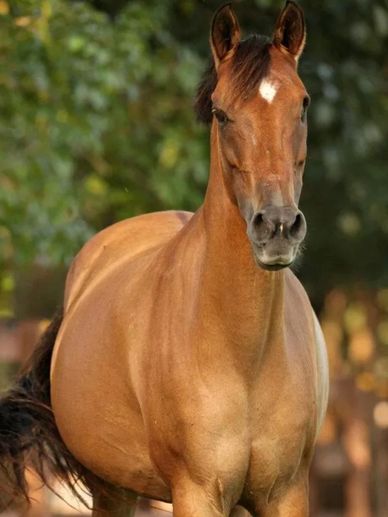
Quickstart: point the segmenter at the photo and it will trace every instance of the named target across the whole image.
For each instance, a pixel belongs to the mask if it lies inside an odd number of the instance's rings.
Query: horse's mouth
[[[293,261],[287,263],[277,262],[267,264],[261,261],[255,255],[255,261],[258,266],[265,270],[270,271],[277,271],[283,269],[292,265]]]
[[[255,262],[258,267],[268,271],[277,271],[291,266],[293,263],[298,253],[298,246],[290,245],[286,246],[284,242],[281,250],[271,249],[266,249],[272,247],[268,245],[262,246],[252,243],[252,249]]]

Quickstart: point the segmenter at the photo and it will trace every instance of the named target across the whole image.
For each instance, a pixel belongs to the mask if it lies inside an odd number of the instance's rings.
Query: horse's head
[[[210,39],[213,58],[213,68],[198,90],[197,109],[202,120],[212,121],[212,130],[215,136],[217,156],[223,172],[223,180],[229,196],[238,207],[247,224],[247,232],[257,264],[266,269],[277,269],[291,265],[306,234],[306,221],[298,206],[306,157],[306,145],[307,129],[306,112],[309,102],[308,94],[297,72],[297,64],[305,43],[305,26],[302,9],[293,2],[287,2],[278,19],[272,40],[259,36],[252,36],[240,41],[240,30],[236,16],[229,5],[222,7],[214,16]]]

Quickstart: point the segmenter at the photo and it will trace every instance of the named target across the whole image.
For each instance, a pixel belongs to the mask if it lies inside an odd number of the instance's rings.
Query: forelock
[[[271,43],[268,37],[257,35],[252,35],[240,42],[232,58],[231,65],[231,82],[230,87],[233,91],[233,96],[238,96],[248,98],[268,73],[270,62],[270,54],[269,50]],[[210,123],[212,119],[212,105],[211,96],[217,85],[217,74],[213,61],[204,74],[197,90],[194,107],[199,121],[207,123]]]

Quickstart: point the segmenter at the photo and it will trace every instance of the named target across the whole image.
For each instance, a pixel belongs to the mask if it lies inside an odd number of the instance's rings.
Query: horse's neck
[[[211,168],[208,188],[201,214],[206,236],[206,242],[201,287],[201,298],[207,314],[203,317],[218,319],[231,339],[237,346],[254,350],[262,349],[271,338],[275,338],[283,332],[284,293],[284,272],[271,272],[262,270],[255,264],[250,244],[246,234],[246,225],[237,206],[228,194],[224,181],[217,151],[216,132],[212,130],[212,145]]]

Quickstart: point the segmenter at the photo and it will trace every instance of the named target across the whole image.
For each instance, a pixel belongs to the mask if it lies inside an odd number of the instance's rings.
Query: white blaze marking
[[[260,95],[269,103],[273,103],[272,102],[278,91],[279,87],[279,85],[266,79],[263,79],[260,85],[259,90]]]

